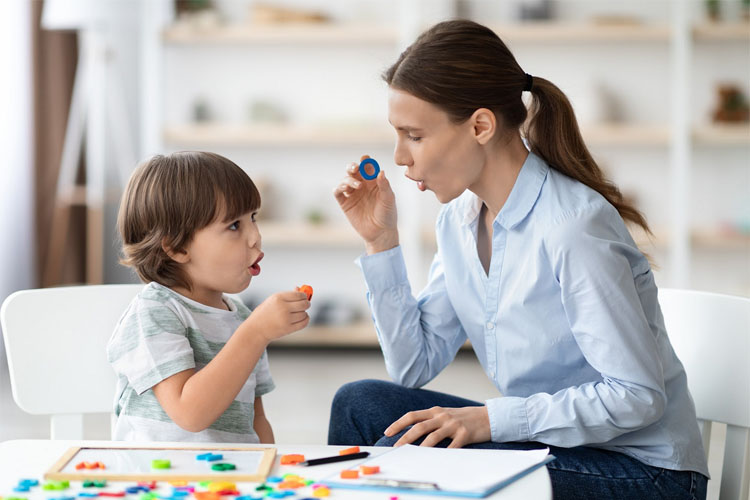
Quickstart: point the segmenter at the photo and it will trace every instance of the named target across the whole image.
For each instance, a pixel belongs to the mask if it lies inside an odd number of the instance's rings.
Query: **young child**
[[[234,163],[216,153],[184,152],[151,158],[135,170],[123,195],[117,224],[123,241],[123,264],[133,267],[147,286],[135,298],[121,318],[107,346],[108,359],[118,376],[115,409],[117,418],[114,440],[137,440],[274,443],[273,431],[264,413],[261,396],[274,388],[265,349],[269,342],[307,326],[309,302],[304,292],[290,290],[272,295],[253,311],[224,294],[242,292],[261,271],[261,238],[255,219],[260,203],[260,194],[248,175]]]

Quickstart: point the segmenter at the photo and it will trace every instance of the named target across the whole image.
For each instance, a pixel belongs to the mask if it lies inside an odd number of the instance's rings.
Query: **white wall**
[[[32,91],[30,23],[31,3],[23,0],[5,3],[0,21],[0,67],[3,75],[0,79],[0,148],[2,156],[0,163],[0,303],[15,290],[33,287],[34,279],[34,230],[33,189],[33,161],[31,141],[32,131]],[[11,398],[4,344],[0,344],[0,441],[18,436],[16,426],[33,431],[33,424],[39,420],[24,417]]]

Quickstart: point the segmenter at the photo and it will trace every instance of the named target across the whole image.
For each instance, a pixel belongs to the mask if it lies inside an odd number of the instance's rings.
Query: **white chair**
[[[7,297],[0,310],[0,317],[7,356],[13,397],[19,407],[30,414],[51,416],[51,439],[83,439],[83,415],[91,413],[112,413],[116,378],[106,358],[106,345],[121,315],[143,285],[95,285],[26,290],[16,292]]]
[[[727,424],[724,459],[721,475],[720,500],[747,500],[750,480],[750,298],[740,297],[688,290],[660,289],[659,300],[670,340],[687,373],[688,385],[695,403],[705,450],[708,454],[712,422],[721,422]]]

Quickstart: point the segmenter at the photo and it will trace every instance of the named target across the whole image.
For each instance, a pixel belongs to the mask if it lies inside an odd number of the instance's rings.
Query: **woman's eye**
[[[419,142],[421,139],[421,137],[415,136],[408,135],[408,139],[414,142]]]
[[[236,231],[238,230],[240,225],[240,221],[235,221],[227,228],[231,230],[232,231]]]

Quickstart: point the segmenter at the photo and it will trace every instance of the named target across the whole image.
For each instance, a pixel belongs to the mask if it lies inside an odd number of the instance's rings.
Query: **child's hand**
[[[300,291],[289,291],[287,292],[280,292],[272,295],[255,308],[246,321],[251,324],[255,330],[269,342],[301,329],[307,326],[310,318],[306,311],[311,306],[305,293]]]

